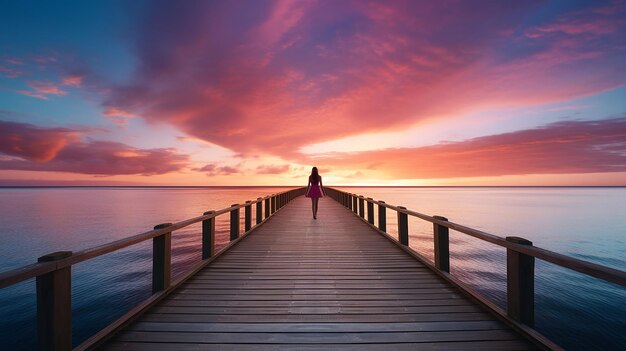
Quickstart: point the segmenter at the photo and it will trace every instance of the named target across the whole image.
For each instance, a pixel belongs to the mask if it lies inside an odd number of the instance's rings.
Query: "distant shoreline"
[[[172,186],[165,185],[159,186],[150,186],[130,185],[126,186],[120,185],[61,185],[39,186],[35,185],[13,186],[6,186],[0,185],[0,189],[60,189],[64,188],[77,189],[92,189],[96,188],[105,189],[230,189],[253,188],[291,188],[300,187],[297,185],[261,185],[257,186],[253,185],[243,186]],[[382,185],[328,185],[328,187],[347,188],[626,188],[626,185],[619,185],[609,186],[605,185],[599,186],[555,186],[551,185],[543,186],[517,186],[513,185],[507,186],[412,186],[400,186],[396,185],[392,186]]]

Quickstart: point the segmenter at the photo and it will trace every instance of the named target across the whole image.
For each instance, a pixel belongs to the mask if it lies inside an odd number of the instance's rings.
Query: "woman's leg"
[[[315,201],[316,199],[312,197],[311,196],[312,206],[312,213],[315,218]]]
[[[317,214],[318,210],[319,198],[316,198],[315,201],[315,217]]]
[[[316,218],[318,205],[318,201],[319,199],[317,198],[313,198],[313,217]]]

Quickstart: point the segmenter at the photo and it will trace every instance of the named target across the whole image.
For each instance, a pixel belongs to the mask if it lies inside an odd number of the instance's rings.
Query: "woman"
[[[309,176],[307,188],[306,197],[311,198],[312,204],[313,218],[316,219],[319,198],[325,196],[325,192],[323,188],[321,175],[319,176],[318,170],[315,166],[312,169],[311,175]]]

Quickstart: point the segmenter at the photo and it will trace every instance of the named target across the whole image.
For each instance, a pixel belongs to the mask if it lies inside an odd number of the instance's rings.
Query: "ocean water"
[[[219,187],[211,188],[0,188],[0,272],[32,263],[41,255],[60,250],[78,251],[145,231],[162,222],[174,222],[193,217],[212,209],[218,209],[288,189],[261,187]],[[530,240],[537,246],[626,271],[626,188],[350,188],[339,188],[431,215],[442,215],[452,221],[501,236],[521,236]],[[626,345],[626,289],[537,260],[536,265],[536,328],[569,350],[620,350]],[[147,242],[78,264],[73,267],[73,342],[77,345],[150,295],[151,243]],[[457,232],[450,231],[451,273],[503,306],[505,302],[506,276],[506,254],[504,249]],[[0,344],[8,350],[36,349],[35,290],[34,279],[0,290]],[[200,223],[173,233],[173,273],[178,276],[200,259]],[[432,260],[432,224],[411,217],[409,221],[410,246]],[[216,225],[218,247],[226,244],[228,239],[228,214],[218,217]],[[396,213],[388,209],[387,228],[392,235],[397,235]]]
[[[36,262],[38,256],[61,250],[79,251],[150,230],[156,225],[165,222],[176,222],[201,215],[206,211],[219,209],[289,189],[284,187],[151,188],[4,188],[0,190],[0,272]],[[150,240],[130,247],[77,264],[72,269],[72,295],[73,345],[77,345],[151,295],[152,244]],[[36,306],[35,283],[33,279],[0,290],[0,350],[36,350]],[[172,237],[172,273],[176,277],[201,260],[201,222],[175,232]],[[216,249],[223,247],[229,240],[229,214],[224,214],[216,218]],[[255,206],[252,206],[252,219],[256,217]],[[243,229],[243,209],[241,215]]]
[[[535,246],[621,270],[626,272],[626,188],[567,187],[511,187],[390,188],[379,188],[339,187],[338,189],[383,201],[429,215],[445,216],[450,221],[500,236],[519,236],[532,241]],[[537,259],[535,265],[535,328],[567,350],[626,350],[626,288],[575,272]],[[450,229],[450,256],[451,274],[468,284],[504,308],[506,304],[506,249]],[[409,245],[432,262],[434,258],[433,229],[432,223],[409,216]],[[397,212],[387,209],[387,232],[397,237]]]

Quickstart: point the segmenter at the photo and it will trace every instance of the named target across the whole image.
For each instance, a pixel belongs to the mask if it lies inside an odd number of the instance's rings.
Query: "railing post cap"
[[[239,206],[239,204],[235,203],[236,204],[232,204],[231,207]]]
[[[172,226],[172,223],[162,223],[160,224],[159,224],[155,226],[154,227],[155,230],[167,228],[167,227]]]
[[[404,210],[407,208],[403,206],[397,206],[398,209],[402,209]]]
[[[443,221],[447,221],[449,220],[445,217],[436,215],[434,216],[433,217],[433,218],[439,220]]]
[[[70,257],[72,255],[72,251],[58,251],[48,254],[47,254],[38,258],[38,262],[48,262],[55,261]]]
[[[263,198],[262,197],[258,197],[257,200],[262,200]]]
[[[204,215],[209,215],[215,213],[215,211],[213,210],[209,210],[211,211],[207,211],[202,214]]]
[[[369,200],[373,200],[373,198],[369,197],[366,198]]]
[[[244,203],[248,204],[252,202],[251,200],[248,200]]]
[[[385,201],[380,200],[377,202],[384,204],[385,204]]]
[[[506,241],[522,245],[527,245],[531,246],[533,245],[531,241],[524,238],[512,236],[507,236],[506,239]]]

